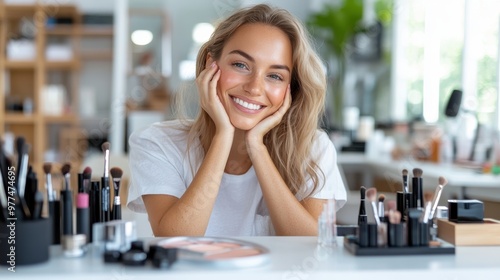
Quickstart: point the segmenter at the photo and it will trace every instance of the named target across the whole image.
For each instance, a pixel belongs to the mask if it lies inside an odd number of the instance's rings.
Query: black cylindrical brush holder
[[[20,265],[36,264],[48,261],[49,257],[49,249],[53,239],[52,232],[52,224],[51,219],[39,219],[35,220],[27,220],[7,221],[7,223],[0,223],[0,265],[14,267]]]
[[[411,208],[408,212],[407,232],[408,240],[408,246],[412,247],[416,246],[420,246],[421,242],[420,237],[420,225],[419,218],[422,212],[421,209],[415,208]]]
[[[358,234],[358,243],[359,247],[368,247],[369,243],[369,237],[368,228],[368,224],[364,223],[363,224],[359,224],[358,229],[357,236]]]
[[[404,224],[400,223],[401,224],[389,224],[388,227],[388,241],[389,247],[401,247],[405,246],[405,242],[404,237],[405,237],[404,232]]]
[[[371,247],[378,247],[378,225],[376,224],[368,224],[368,246]]]
[[[421,222],[420,224],[419,222],[420,238],[420,245],[423,246],[427,246],[429,245],[430,237],[430,230],[429,223],[425,223]]]

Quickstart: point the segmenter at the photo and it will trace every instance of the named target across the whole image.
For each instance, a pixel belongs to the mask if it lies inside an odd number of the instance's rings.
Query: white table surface
[[[84,279],[97,280],[102,279],[111,280],[160,279],[164,280],[171,279],[235,279],[239,280],[252,279],[264,280],[269,279],[400,279],[408,280],[415,279],[451,279],[497,279],[500,274],[500,247],[457,247],[455,255],[386,256],[368,257],[355,256],[344,250],[342,243],[342,236],[338,238],[339,246],[328,253],[317,249],[316,237],[249,237],[240,239],[257,243],[270,249],[271,257],[270,265],[251,269],[229,270],[214,270],[192,266],[174,266],[168,270],[159,270],[149,266],[136,268],[126,267],[120,264],[104,264],[101,259],[93,257],[89,254],[85,257],[72,259],[63,257],[59,247],[53,247],[50,260],[44,264],[25,266],[18,266],[15,273],[8,272],[6,266],[0,266],[0,279],[24,279],[51,280],[56,279],[75,280]]]

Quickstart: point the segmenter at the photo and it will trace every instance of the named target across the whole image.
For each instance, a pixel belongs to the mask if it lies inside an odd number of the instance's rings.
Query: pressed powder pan
[[[154,244],[166,248],[178,248],[178,262],[182,262],[216,268],[245,268],[261,266],[270,263],[269,250],[263,246],[253,243],[235,239],[214,237],[175,237],[160,240]]]

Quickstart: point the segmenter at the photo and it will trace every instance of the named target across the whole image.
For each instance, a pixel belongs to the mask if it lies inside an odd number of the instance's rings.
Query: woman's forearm
[[[191,183],[184,194],[170,206],[166,205],[162,207],[163,211],[156,224],[154,232],[156,236],[198,235],[199,236],[204,235],[216,200],[224,170],[231,146],[233,137],[231,133],[215,135],[202,163]]]
[[[272,160],[265,145],[261,144],[251,146],[250,156],[262,190],[264,198],[268,208],[273,225],[277,235],[317,235],[317,217],[314,217],[296,198],[289,189],[279,173]]]

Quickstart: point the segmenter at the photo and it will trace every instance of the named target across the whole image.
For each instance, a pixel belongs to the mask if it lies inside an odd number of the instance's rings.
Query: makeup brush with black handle
[[[91,168],[87,166],[84,170],[83,173],[83,192],[85,193],[89,193],[90,189],[90,185],[91,179],[92,170]]]
[[[101,145],[104,156],[104,171],[103,176],[101,179],[101,222],[105,222],[110,221],[111,217],[111,207],[110,194],[109,171],[109,155],[110,143],[106,142]]]
[[[413,206],[416,208],[423,208],[424,206],[423,191],[423,187],[422,176],[423,172],[422,169],[418,168],[414,168],[413,171],[412,184],[412,188]]]
[[[70,185],[70,174],[71,166],[69,163],[65,163],[61,169],[61,172],[64,178],[64,188],[61,192],[62,208],[62,231],[63,235],[74,235],[73,226],[73,212],[72,191]]]
[[[52,219],[52,223],[53,235],[52,244],[60,244],[61,236],[61,206],[60,202],[56,197],[56,191],[53,189],[51,173],[52,169],[52,163],[47,162],[43,164],[43,169],[45,174],[47,195],[48,204],[48,208],[49,218]]]
[[[16,145],[18,156],[18,161],[16,183],[17,195],[21,209],[22,214],[22,218],[31,219],[31,212],[29,208],[25,199],[26,182],[28,170],[29,155],[28,154],[28,147],[23,137],[18,137],[16,140]]]
[[[110,171],[112,177],[114,189],[114,199],[112,215],[112,220],[121,220],[121,207],[120,194],[119,196],[121,178],[123,174],[123,173],[122,169],[117,167],[113,167]]]

